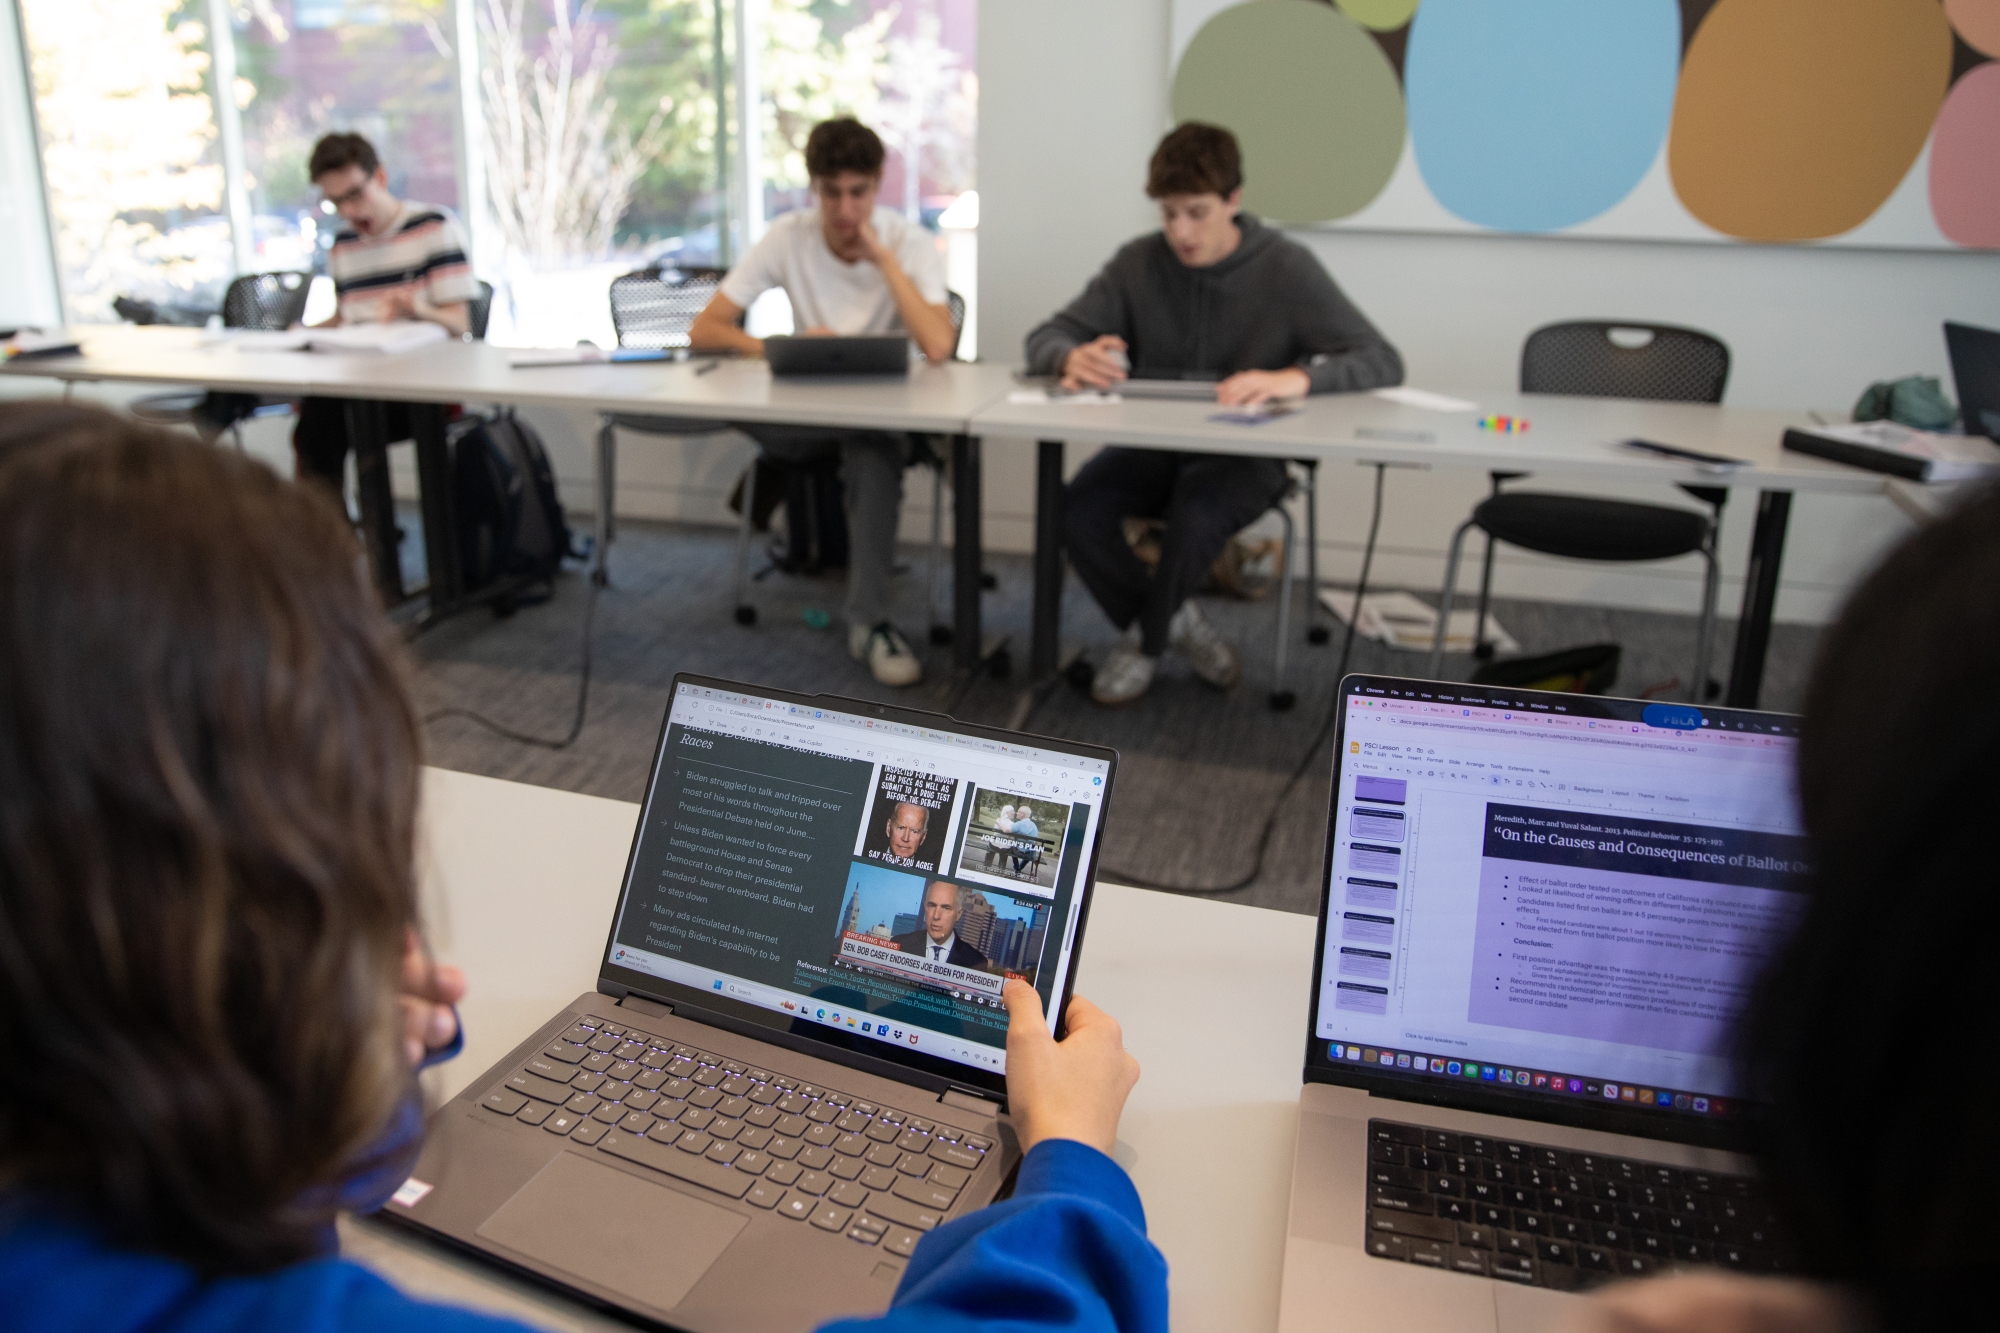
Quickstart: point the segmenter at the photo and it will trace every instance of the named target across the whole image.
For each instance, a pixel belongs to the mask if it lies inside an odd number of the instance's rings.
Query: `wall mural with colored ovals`
[[[1294,226],[1940,249],[2000,249],[2000,0],[1172,0],[1173,118],[1217,122],[1237,132],[1246,159],[1245,207]]]

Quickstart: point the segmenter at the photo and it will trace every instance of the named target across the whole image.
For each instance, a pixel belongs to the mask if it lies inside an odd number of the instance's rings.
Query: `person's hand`
[[[1123,1048],[1120,1024],[1089,1001],[1073,995],[1068,1005],[1068,1035],[1058,1043],[1051,1034],[1038,993],[1028,984],[1015,978],[1006,984],[1003,997],[1009,1011],[1006,1077],[1011,1115],[1024,1153],[1047,1139],[1073,1139],[1110,1154],[1115,1144],[1121,1111],[1140,1074],[1138,1062]]]
[[[1216,401],[1223,406],[1249,406],[1276,399],[1302,397],[1310,393],[1310,378],[1303,369],[1293,367],[1277,371],[1243,371],[1224,379],[1216,387]]]
[[[1127,343],[1116,335],[1104,335],[1070,350],[1063,363],[1061,385],[1066,390],[1110,388],[1127,377],[1126,360]]]
[[[880,265],[891,256],[872,223],[872,219],[862,220],[858,230],[858,236],[863,258],[869,262]]]
[[[408,936],[401,972],[398,1001],[402,1017],[402,1034],[405,1054],[413,1068],[421,1064],[429,1053],[449,1046],[458,1037],[458,1022],[454,1007],[466,993],[466,981],[462,970],[452,965],[438,964],[429,958],[414,930]]]
[[[419,318],[420,314],[414,294],[407,291],[392,291],[383,297],[383,307],[385,318],[393,320],[411,320]]]

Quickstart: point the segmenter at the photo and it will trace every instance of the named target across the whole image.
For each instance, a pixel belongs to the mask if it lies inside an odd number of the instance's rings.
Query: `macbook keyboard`
[[[482,1099],[485,1109],[784,1217],[908,1258],[922,1233],[939,1225],[994,1143],[985,1138],[587,1015]]]
[[[1590,1153],[1442,1131],[1384,1120],[1369,1121],[1367,1248],[1374,1256],[1525,1284],[1575,1291],[1613,1278],[1646,1276],[1670,1265],[1714,1265],[1755,1274],[1782,1271],[1765,1187],[1754,1179]]]

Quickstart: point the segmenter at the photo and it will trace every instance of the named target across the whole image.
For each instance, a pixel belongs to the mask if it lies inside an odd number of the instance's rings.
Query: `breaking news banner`
[[[839,955],[841,961],[882,973],[902,977],[918,984],[966,992],[979,1000],[998,1001],[1004,988],[1006,977],[930,959],[922,954],[910,954],[879,938],[861,934],[843,933]]]
[[[967,884],[950,877],[915,875],[859,861],[851,862],[831,963],[951,991],[997,1007],[1005,977],[1015,976],[1034,985],[1048,935],[1051,910],[1046,902]]]
[[[949,835],[952,808],[959,783],[957,779],[886,766],[881,769],[869,815],[864,824],[860,855],[867,860],[927,873],[937,870]]]
[[[1024,888],[1045,896],[1053,894],[1067,825],[1072,813],[1070,805],[992,788],[973,788],[970,798],[972,810],[955,869],[960,877],[1008,889]]]

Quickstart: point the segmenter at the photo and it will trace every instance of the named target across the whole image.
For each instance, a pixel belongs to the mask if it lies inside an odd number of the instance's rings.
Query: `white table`
[[[1146,1205],[1151,1234],[1170,1262],[1174,1329],[1240,1332],[1275,1328],[1313,946],[1312,918],[1099,884],[1081,959],[1078,988],[1118,1018],[1144,1073],[1124,1116],[1118,1157],[1132,1174]],[[425,776],[422,863],[432,938],[440,957],[467,967],[472,989],[461,1009],[468,1037],[464,1055],[427,1076],[437,1099],[454,1095],[576,995],[593,988],[637,815],[638,806],[432,769]],[[350,1219],[343,1224],[343,1249],[415,1295],[502,1311],[554,1330],[626,1328],[381,1221]]]
[[[1255,425],[1218,423],[1213,403],[1167,400],[1009,402],[1003,399],[976,414],[970,428],[981,435],[1025,435],[1039,440],[1032,671],[1040,681],[1057,669],[1061,562],[1060,508],[1064,443],[1115,444],[1196,452],[1271,456],[1318,463],[1335,461],[1532,473],[1582,481],[1644,481],[1759,490],[1759,504],[1726,703],[1755,708],[1769,635],[1792,493],[1881,494],[1886,477],[1781,449],[1785,427],[1810,424],[1804,413],[1564,396],[1465,394],[1479,403],[1477,412],[1441,412],[1408,406],[1369,394],[1316,396],[1292,413]],[[1614,442],[1633,437],[1750,460],[1750,466],[1717,476],[1619,448]],[[1477,420],[1490,413],[1528,419],[1531,429],[1516,435],[1481,430]]]
[[[195,328],[114,326],[83,329],[81,355],[10,362],[0,372],[74,382],[103,381],[187,385],[262,395],[333,397],[360,403],[387,400],[434,408],[454,403],[534,405],[745,424],[771,423],[946,434],[954,439],[955,641],[961,664],[976,664],[981,640],[979,621],[980,491],[979,441],[966,433],[973,412],[1007,393],[1013,378],[1007,367],[963,362],[915,366],[907,379],[775,379],[762,359],[514,367],[522,351],[468,341],[442,342],[402,356],[244,351]],[[434,613],[458,609],[462,588],[450,509],[450,477],[441,412],[413,412]],[[377,581],[391,601],[402,599],[385,460],[357,453],[363,509]],[[614,460],[602,441],[596,463],[597,577],[602,581],[612,533],[611,488]],[[382,428],[364,412],[355,422],[356,439],[372,439]]]

